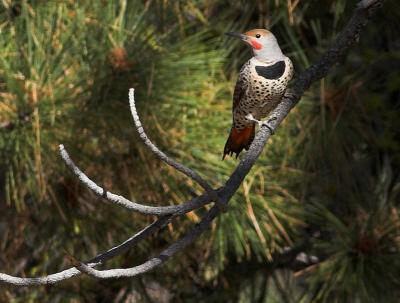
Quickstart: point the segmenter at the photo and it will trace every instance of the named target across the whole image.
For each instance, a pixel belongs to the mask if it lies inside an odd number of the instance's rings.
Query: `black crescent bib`
[[[284,61],[280,61],[270,66],[255,66],[255,69],[258,75],[265,78],[265,79],[274,80],[278,79],[283,75],[285,71],[286,65]]]

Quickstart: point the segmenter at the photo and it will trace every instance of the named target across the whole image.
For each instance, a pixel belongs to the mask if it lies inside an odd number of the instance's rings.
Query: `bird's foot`
[[[247,120],[257,123],[260,127],[262,123],[262,121],[255,119],[253,115],[252,114],[247,114],[245,117]]]
[[[284,96],[286,98],[291,99],[295,99],[296,97],[296,96],[293,92],[289,91],[285,91]]]
[[[271,121],[272,122],[277,120],[277,118],[278,117],[274,116],[265,121],[262,121],[262,126],[264,126],[268,128],[271,134],[272,135],[276,134],[275,133],[274,127],[271,125]]]
[[[246,119],[248,119],[250,121],[254,122],[258,124],[260,128],[265,127],[270,131],[271,135],[274,135],[274,129],[272,125],[270,123],[273,121],[277,120],[277,117],[271,117],[270,119],[263,121],[264,120],[259,120],[255,119],[253,115],[252,114],[248,114],[247,116],[246,114]]]
[[[270,123],[271,119],[270,119],[266,121],[261,121],[261,123],[260,127],[265,127],[270,131],[271,135],[274,135],[275,133],[273,126]]]

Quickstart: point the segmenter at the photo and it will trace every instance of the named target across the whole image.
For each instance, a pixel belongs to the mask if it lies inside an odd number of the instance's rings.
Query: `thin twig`
[[[147,238],[153,234],[168,223],[172,216],[166,216],[160,218],[137,233],[133,236],[122,243],[108,250],[85,262],[88,267],[95,267],[116,256],[121,254],[136,245],[141,241]],[[57,273],[46,276],[35,278],[23,278],[5,274],[0,272],[0,283],[4,283],[16,286],[32,286],[54,284],[81,274],[81,273],[77,268],[73,267]]]
[[[129,200],[122,196],[110,192],[99,186],[77,167],[70,157],[63,144],[59,146],[61,156],[66,164],[81,182],[98,196],[104,198],[110,202],[145,215],[151,215],[162,216],[175,214],[178,215],[189,212],[193,210],[201,207],[211,202],[211,198],[207,195],[198,196],[179,205],[165,206],[153,206],[143,205]]]
[[[213,206],[202,219],[199,223],[194,226],[184,237],[170,245],[169,247],[164,250],[157,256],[152,258],[140,265],[130,268],[122,268],[106,270],[97,270],[83,263],[78,266],[78,269],[90,276],[101,279],[132,277],[149,271],[153,269],[168,260],[172,256],[181,251],[188,245],[194,242],[202,233],[208,229],[211,223],[217,216],[220,212],[219,206]]]
[[[140,137],[146,146],[159,158],[164,162],[182,173],[196,182],[208,193],[212,200],[218,203],[223,209],[223,203],[220,199],[217,193],[198,173],[191,169],[176,161],[167,155],[163,152],[150,140],[145,132],[140,120],[136,107],[134,95],[134,89],[130,87],[129,94],[129,100],[131,112],[136,128]]]

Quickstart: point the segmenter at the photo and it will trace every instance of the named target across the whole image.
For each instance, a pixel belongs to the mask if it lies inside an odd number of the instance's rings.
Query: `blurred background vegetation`
[[[222,34],[227,31],[242,31],[258,27],[269,28],[275,33],[285,53],[292,58],[299,73],[323,52],[348,19],[357,1],[334,0],[314,1],[288,0],[196,0],[22,1],[1,0],[0,8],[0,271],[18,276],[39,276],[69,267],[65,250],[81,259],[87,259],[124,240],[153,220],[101,202],[72,176],[58,156],[58,144],[64,143],[76,163],[98,183],[131,199],[154,205],[178,204],[202,190],[150,155],[139,140],[129,114],[127,96],[129,87],[134,87],[140,114],[150,137],[165,151],[196,170],[216,186],[222,185],[239,160],[220,160],[231,121],[231,97],[238,69],[251,55],[248,48]],[[98,281],[84,276],[50,287],[28,288],[1,288],[0,302],[397,302],[400,294],[400,175],[400,37],[400,2],[389,0],[363,33],[358,44],[328,77],[314,84],[266,147],[260,159],[231,202],[229,212],[220,216],[206,236],[163,267],[138,278],[113,281]],[[200,209],[174,222],[137,248],[107,263],[107,267],[128,267],[143,261],[177,238],[205,212]]]

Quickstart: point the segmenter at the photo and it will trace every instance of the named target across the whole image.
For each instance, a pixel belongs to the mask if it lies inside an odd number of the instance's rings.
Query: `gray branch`
[[[163,263],[176,253],[183,250],[187,246],[192,243],[204,232],[208,229],[212,221],[220,214],[220,210],[218,206],[213,206],[203,218],[200,223],[196,224],[186,235],[161,252],[160,254],[137,266],[130,268],[123,269],[97,270],[83,263],[76,267],[81,271],[90,276],[101,279],[132,277],[149,271]]]
[[[77,167],[70,157],[63,144],[59,146],[61,157],[74,174],[81,182],[83,184],[97,195],[105,199],[110,202],[134,211],[147,215],[165,216],[166,215],[180,215],[201,207],[211,202],[209,195],[204,195],[194,198],[179,205],[167,206],[149,206],[140,204],[129,200],[122,196],[110,192],[99,186]]]
[[[140,137],[146,146],[159,158],[164,162],[179,171],[193,180],[199,184],[209,195],[213,201],[220,203],[220,200],[215,190],[197,173],[191,169],[176,161],[157,148],[157,147],[148,137],[145,132],[140,120],[136,107],[134,95],[134,90],[132,87],[129,91],[129,100],[131,112],[135,125]]]
[[[137,233],[122,243],[114,247],[84,263],[87,267],[91,268],[97,266],[114,257],[121,254],[137,245],[141,241],[147,238],[153,234],[168,223],[172,216],[166,216],[160,218]],[[34,278],[27,278],[17,277],[2,273],[0,273],[0,283],[10,284],[16,286],[32,286],[54,284],[81,274],[81,271],[74,267],[73,267],[57,273],[42,277]]]
[[[164,225],[173,217],[194,209],[214,200],[216,194],[225,205],[236,192],[241,184],[260,155],[266,143],[271,136],[271,130],[266,127],[261,127],[248,151],[236,168],[224,186],[216,192],[195,172],[178,163],[167,156],[156,147],[148,138],[144,132],[137,114],[133,97],[133,89],[130,89],[130,99],[132,114],[141,138],[150,149],[162,160],[194,180],[205,189],[206,193],[195,198],[181,205],[173,206],[176,211],[166,211],[165,207],[160,208],[140,205],[113,194],[105,192],[78,169],[61,146],[61,153],[64,160],[78,178],[93,191],[100,196],[105,195],[109,201],[148,214],[155,212],[159,215],[164,214],[169,215],[160,218],[154,223],[123,243],[96,257],[90,261],[78,264],[77,267],[71,268],[55,274],[39,278],[21,278],[0,273],[0,282],[13,285],[24,286],[51,284],[65,280],[77,275],[81,272],[94,277],[104,279],[112,278],[131,277],[150,271],[161,264],[193,242],[210,227],[211,222],[222,212],[218,206],[213,206],[192,229],[180,239],[172,244],[155,257],[151,258],[142,264],[131,268],[103,270],[97,270],[92,268],[110,258],[115,256],[132,247],[142,240],[146,238]],[[361,32],[376,9],[382,5],[385,0],[363,0],[358,3],[353,15],[345,27],[321,58],[314,64],[303,72],[295,81],[291,89],[286,93],[281,102],[270,115],[270,126],[274,132],[313,82],[325,76],[333,66],[357,41]]]

